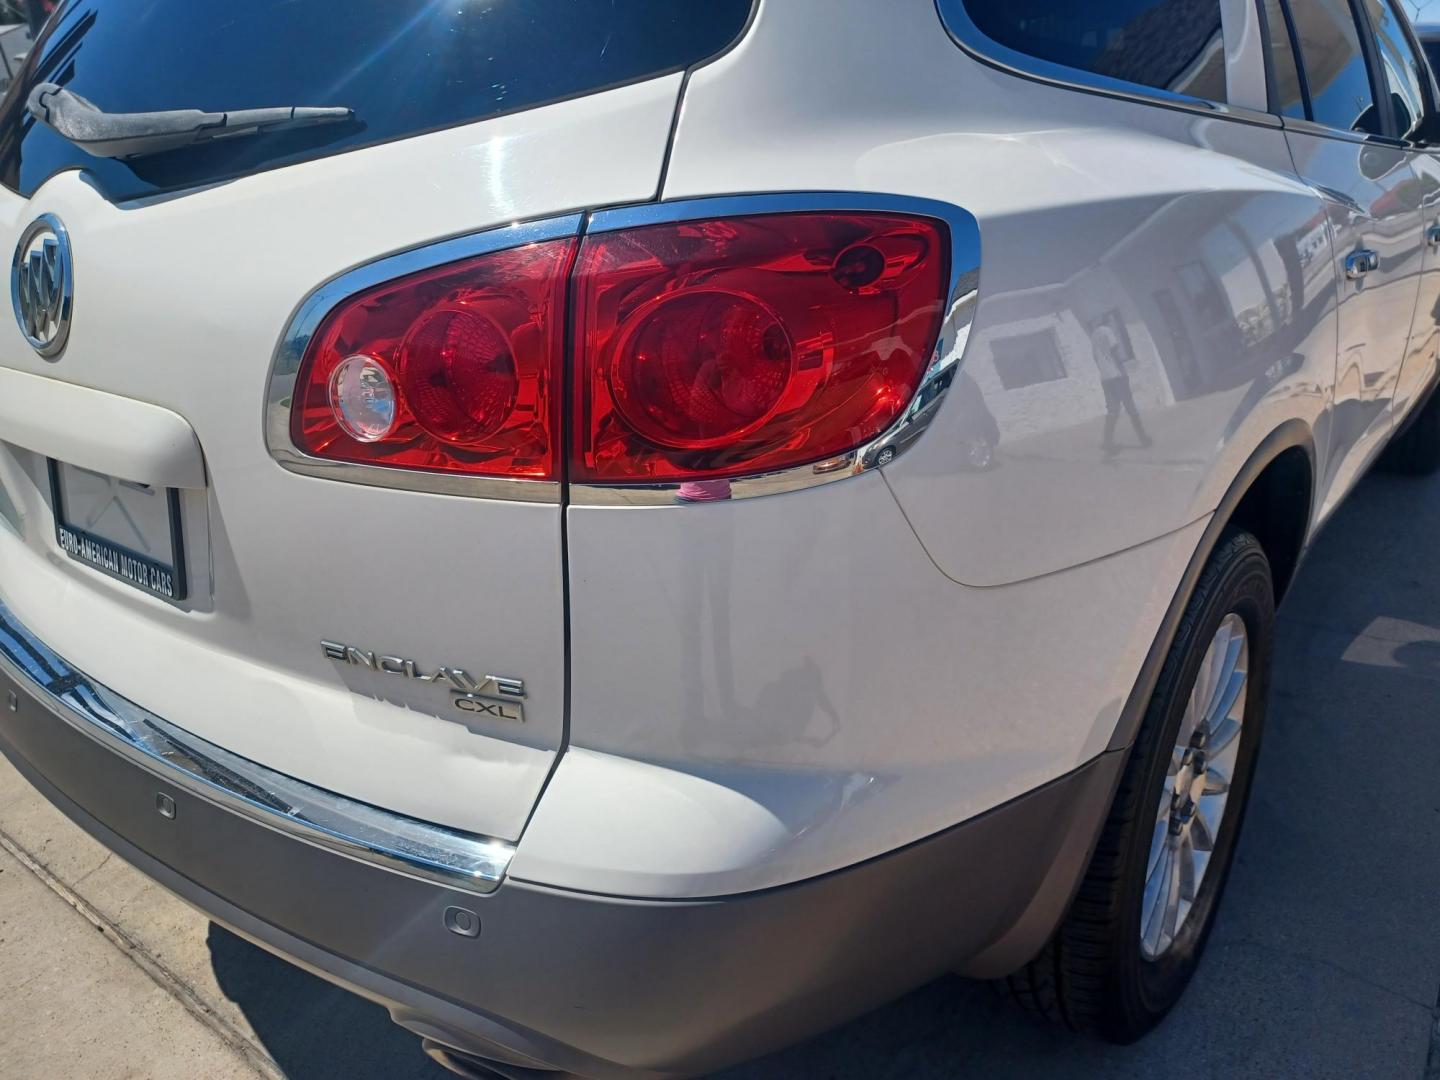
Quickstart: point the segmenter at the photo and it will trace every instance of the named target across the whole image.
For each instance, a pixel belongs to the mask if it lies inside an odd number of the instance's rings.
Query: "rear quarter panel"
[[[1335,292],[1321,199],[1295,176],[1282,130],[1050,86],[975,62],[948,37],[931,0],[907,0],[882,6],[771,1],[741,48],[692,77],[682,111],[664,196],[674,199],[719,191],[824,189],[902,192],[959,204],[979,219],[982,245],[979,306],[955,389],[929,432],[885,473],[926,547],[949,576],[970,585],[997,585],[1063,569],[1170,532],[1214,508],[1241,461],[1285,418],[1322,423],[1334,374]],[[1101,321],[1115,327],[1130,358],[1125,371],[1144,435],[1120,412],[1113,454],[1105,451],[1106,401],[1092,336]],[[964,459],[968,444],[993,440],[996,468],[978,473]]]
[[[865,859],[980,813],[1068,772],[1103,750],[1208,520],[1243,463],[1272,431],[1295,418],[1323,435],[1335,365],[1335,285],[1321,200],[1294,177],[1281,130],[1039,85],[975,62],[948,37],[932,0],[762,0],[752,31],[734,51],[690,77],[662,196],[672,199],[745,192],[854,190],[933,198],[967,208],[980,221],[982,258],[976,321],[944,346],[964,351],[961,373],[930,428],[891,466],[829,487],[726,505],[569,508],[573,704],[571,743],[513,865],[517,876],[645,895],[707,895],[777,884]],[[1107,408],[1091,337],[1104,320],[1128,343],[1128,383],[1149,447],[1121,409],[1113,454],[1104,448]],[[993,463],[972,451],[988,440]]]

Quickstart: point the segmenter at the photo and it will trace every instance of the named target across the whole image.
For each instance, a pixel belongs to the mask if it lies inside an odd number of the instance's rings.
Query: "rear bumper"
[[[63,699],[78,677],[57,657],[23,667],[0,647],[0,748],[47,798],[104,844],[229,929],[389,1008],[398,1023],[446,1045],[491,1059],[594,1076],[695,1074],[775,1049],[865,1011],[949,969],[996,975],[1025,961],[1043,942],[1069,901],[1111,797],[1123,756],[1109,753],[1051,784],[953,829],[861,865],[789,886],[717,899],[657,902],[570,892],[509,880],[487,896],[372,861],[274,822],[190,783],[173,762],[120,752],[102,730]],[[477,914],[481,933],[470,939],[446,929],[447,910],[456,906]],[[24,629],[0,623],[0,646]]]

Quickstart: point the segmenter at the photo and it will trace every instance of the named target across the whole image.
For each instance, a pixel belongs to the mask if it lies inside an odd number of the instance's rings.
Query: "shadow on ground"
[[[220,990],[240,1007],[270,1055],[291,1080],[328,1080],[339,1077],[356,1080],[440,1080],[452,1075],[423,1055],[418,1038],[393,1024],[385,1009],[327,983],[249,943],[212,923],[207,941]]]
[[[1260,771],[1238,860],[1206,959],[1183,1003],[1157,1031],[1137,1046],[1118,1048],[1086,1042],[1031,1020],[984,985],[944,979],[812,1042],[725,1073],[724,1080],[1004,1077],[1197,1077],[1423,1078],[1440,975],[1440,920],[1433,912],[1440,879],[1440,565],[1433,552],[1440,532],[1440,480],[1416,481],[1377,476],[1366,481],[1317,542],[1281,613],[1276,674]],[[209,941],[219,984],[244,1013],[291,1080],[416,1080],[447,1075],[421,1056],[417,1039],[390,1025],[384,1010],[333,988],[216,928]]]

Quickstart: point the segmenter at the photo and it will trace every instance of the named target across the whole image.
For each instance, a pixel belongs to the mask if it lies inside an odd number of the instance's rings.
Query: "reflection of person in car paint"
[[[1125,368],[1125,357],[1119,336],[1106,319],[1096,323],[1092,331],[1092,343],[1094,360],[1101,378],[1101,387],[1105,398],[1106,415],[1102,447],[1106,457],[1113,456],[1117,449],[1114,437],[1122,407],[1128,417],[1142,448],[1153,443],[1144,427],[1133,398],[1129,376]]]

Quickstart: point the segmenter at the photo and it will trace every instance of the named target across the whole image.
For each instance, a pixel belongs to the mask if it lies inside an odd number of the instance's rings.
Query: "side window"
[[[1002,46],[1049,62],[1140,85],[1219,102],[1227,102],[1224,37],[1222,31],[1221,0],[1019,0],[966,0],[966,10],[980,31]]]
[[[1377,109],[1356,23],[1348,0],[1291,0],[1290,8],[1306,81],[1309,88],[1314,122],[1342,130],[1383,135],[1383,126]]]
[[[1272,110],[1284,116],[1300,119],[1306,118],[1305,100],[1288,22],[1280,0],[1264,0],[1265,27],[1268,38],[1269,60],[1275,98],[1271,103]]]
[[[1440,40],[1429,38],[1422,39],[1422,46],[1429,61],[1432,72],[1440,72]]]
[[[1412,49],[1397,15],[1388,0],[1365,0],[1372,24],[1394,116],[1396,133],[1405,138],[1412,137],[1423,119],[1424,99],[1421,89],[1421,80],[1426,77],[1420,61]]]

